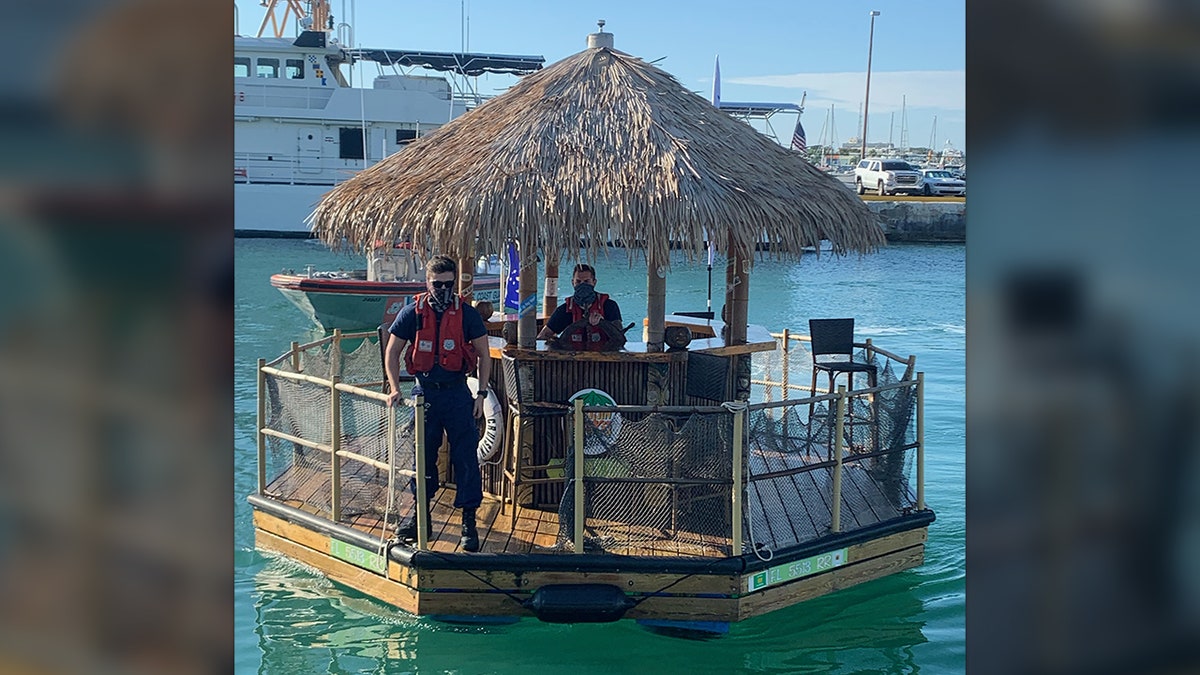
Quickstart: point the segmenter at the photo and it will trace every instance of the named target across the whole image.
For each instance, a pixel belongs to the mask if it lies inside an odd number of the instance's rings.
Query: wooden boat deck
[[[746,509],[751,528],[745,535],[748,543],[765,544],[771,549],[800,544],[828,534],[831,528],[830,471],[818,470],[764,480],[752,480],[748,485]],[[502,554],[570,554],[574,551],[558,544],[559,517],[556,511],[501,504],[498,499],[486,497],[476,513],[482,552]],[[587,542],[600,541],[607,552],[622,556],[725,557],[732,555],[730,538],[680,530],[670,530],[588,518],[585,534]],[[414,498],[407,490],[400,490],[386,525],[383,516],[387,494],[386,472],[346,458],[342,462],[342,523],[373,538],[390,539],[398,519],[412,511]],[[852,463],[843,468],[841,531],[849,531],[874,524],[901,514],[863,467]],[[328,519],[330,471],[298,462],[276,477],[268,486],[265,494],[284,504]],[[430,551],[459,554],[460,516],[453,503],[457,493],[452,486],[439,489],[432,504]],[[771,458],[763,457],[767,469],[773,469]]]

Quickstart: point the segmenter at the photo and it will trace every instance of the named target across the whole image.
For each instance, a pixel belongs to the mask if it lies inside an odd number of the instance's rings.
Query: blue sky
[[[965,151],[965,0],[920,0],[900,4],[883,0],[827,0],[823,2],[748,0],[738,3],[615,0],[564,2],[557,0],[464,0],[418,5],[380,0],[359,0],[352,13],[350,1],[331,0],[332,11],[337,22],[354,17],[357,28],[355,40],[360,46],[456,51],[464,46],[464,10],[469,19],[469,51],[542,55],[548,64],[585,49],[587,34],[596,31],[596,19],[604,19],[618,49],[656,63],[689,88],[708,97],[711,91],[715,57],[720,56],[723,101],[799,102],[807,91],[803,121],[810,146],[829,136],[827,117],[832,103],[837,143],[859,135],[859,109],[864,93],[871,9],[882,12],[875,20],[868,141],[900,143],[903,99],[909,146],[929,146],[936,120],[936,148],[949,143]],[[241,33],[253,36],[264,14],[257,0],[237,0]],[[786,143],[795,115],[780,113],[773,120],[774,131]],[[512,78],[486,75],[479,81],[482,91],[509,86]]]

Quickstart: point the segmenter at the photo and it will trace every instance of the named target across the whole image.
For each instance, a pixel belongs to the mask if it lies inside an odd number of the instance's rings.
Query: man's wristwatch
[[[482,399],[487,397],[488,395],[488,390],[479,390],[476,394],[476,398],[478,398]]]

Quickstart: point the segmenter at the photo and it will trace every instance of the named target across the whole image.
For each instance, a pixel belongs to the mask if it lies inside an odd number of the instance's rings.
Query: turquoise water
[[[505,627],[462,627],[415,618],[329,580],[310,568],[254,549],[250,509],[244,499],[255,487],[255,360],[283,354],[294,339],[303,342],[322,336],[266,280],[281,268],[352,268],[358,261],[310,241],[241,239],[235,241],[236,278],[235,413],[235,629],[237,673],[612,673],[635,672],[682,673],[959,673],[965,671],[965,246],[894,245],[866,257],[807,256],[800,262],[759,261],[751,277],[750,321],[773,329],[805,329],[809,317],[855,316],[856,334],[902,356],[915,353],[926,376],[926,499],[937,515],[921,567],[733,625],[728,635],[703,642],[653,634],[631,622],[574,626],[548,625],[529,618]],[[645,271],[619,251],[598,262],[598,289],[619,299],[627,322],[644,315]],[[680,259],[668,277],[667,311],[704,310],[708,274],[703,265],[687,266]],[[714,307],[720,311],[724,267],[714,270]]]

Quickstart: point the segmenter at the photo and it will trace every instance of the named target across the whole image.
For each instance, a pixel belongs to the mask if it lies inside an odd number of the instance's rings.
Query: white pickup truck
[[[855,187],[857,194],[862,195],[867,190],[876,191],[880,196],[899,193],[916,194],[922,190],[922,173],[903,160],[894,159],[868,158],[860,161],[855,170]]]

